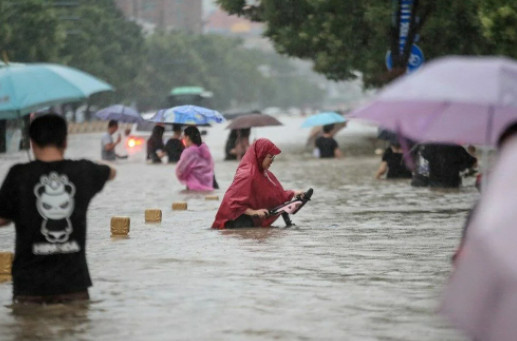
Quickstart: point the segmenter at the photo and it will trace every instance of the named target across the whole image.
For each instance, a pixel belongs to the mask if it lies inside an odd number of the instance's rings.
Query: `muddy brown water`
[[[314,188],[313,200],[291,219],[297,226],[285,230],[280,219],[274,224],[279,228],[213,231],[209,229],[220,201],[205,201],[205,194],[187,193],[174,176],[174,165],[146,165],[139,155],[131,155],[128,160],[117,162],[118,176],[92,201],[88,215],[88,262],[94,285],[90,290],[92,301],[88,304],[41,306],[11,306],[11,283],[0,284],[0,340],[363,340],[463,340],[462,336],[436,313],[443,288],[451,269],[450,257],[458,241],[462,225],[469,210],[479,195],[469,178],[458,191],[437,191],[409,186],[408,181],[380,181],[372,178],[380,161],[364,136],[371,137],[372,129],[351,126],[337,136],[346,157],[338,160],[318,160],[303,146],[308,131],[299,128],[302,118],[284,117],[284,127],[254,129],[253,137],[268,137],[285,150],[275,161],[271,169],[286,188],[305,189]],[[223,126],[213,126],[205,138],[216,158],[216,173],[221,189],[214,192],[220,199],[231,182],[238,163],[222,161],[222,152],[227,133]],[[99,159],[100,133],[70,135],[68,157]],[[110,238],[110,218],[117,215],[130,216],[131,230],[128,238]],[[1,154],[0,179],[4,178],[10,165],[28,160],[24,153]],[[14,227],[0,228],[0,250],[9,251],[14,249]],[[151,224],[143,222],[146,208],[157,208],[163,211],[163,222]],[[368,153],[361,155],[346,151],[350,141],[359,141]],[[171,204],[177,201],[187,201],[188,211],[171,211]]]

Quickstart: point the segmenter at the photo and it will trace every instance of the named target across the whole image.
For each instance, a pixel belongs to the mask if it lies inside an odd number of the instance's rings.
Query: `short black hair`
[[[66,144],[67,134],[67,124],[64,118],[54,113],[49,113],[35,118],[31,123],[29,129],[29,137],[34,143],[40,147],[44,147],[53,145],[59,148],[64,148]]]
[[[330,133],[334,128],[334,124],[328,124],[323,126],[323,132],[326,133]]]
[[[251,128],[243,128],[239,129],[239,131],[240,137],[248,137],[250,136]]]
[[[192,142],[198,146],[200,146],[202,142],[201,137],[201,135],[197,127],[195,126],[189,126],[184,130],[184,134],[189,137]]]
[[[182,125],[180,124],[175,124],[177,123],[173,124],[172,128],[173,132],[181,132],[182,128]]]
[[[118,121],[114,120],[110,120],[108,124],[108,128],[115,126],[118,126]]]

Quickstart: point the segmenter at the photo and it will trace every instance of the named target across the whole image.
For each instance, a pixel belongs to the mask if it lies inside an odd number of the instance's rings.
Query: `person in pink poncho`
[[[187,190],[202,191],[210,191],[214,189],[214,162],[207,145],[202,142],[199,130],[194,126],[189,126],[184,131],[184,139],[185,147],[176,166],[176,175],[179,181],[187,186]]]

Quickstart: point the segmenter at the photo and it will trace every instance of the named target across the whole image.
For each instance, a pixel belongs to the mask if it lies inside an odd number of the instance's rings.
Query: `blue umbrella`
[[[138,112],[134,109],[123,105],[117,104],[118,105],[113,105],[102,109],[96,112],[95,116],[103,120],[114,120],[125,123],[138,123],[144,121]]]
[[[44,63],[10,64],[0,67],[0,119],[13,119],[37,110],[42,107],[63,103],[83,100],[95,93],[103,91],[113,90],[112,86],[105,82],[77,69],[61,65]]]
[[[338,114],[334,112],[322,112],[324,113],[319,113],[311,116],[306,119],[303,123],[301,127],[310,127],[327,125],[329,124],[342,123],[346,122],[346,120],[343,116]]]
[[[157,123],[168,123],[192,125],[206,125],[212,122],[219,123],[225,121],[224,117],[217,111],[202,107],[191,105],[184,105],[166,109],[161,109],[152,117],[148,120]]]

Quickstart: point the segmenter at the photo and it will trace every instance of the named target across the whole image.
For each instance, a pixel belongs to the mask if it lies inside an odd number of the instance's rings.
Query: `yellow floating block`
[[[187,210],[187,202],[174,202],[172,205],[172,209],[175,210]]]
[[[162,211],[159,209],[146,209],[145,212],[145,222],[161,222],[162,218]]]
[[[205,195],[205,200],[219,200],[219,196],[217,195],[207,195],[206,197]]]
[[[12,252],[0,252],[0,275],[5,276],[11,276],[11,272],[12,264],[14,256]]]
[[[111,234],[114,235],[126,235],[129,233],[130,227],[130,219],[129,217],[119,216],[115,216],[111,218]]]

